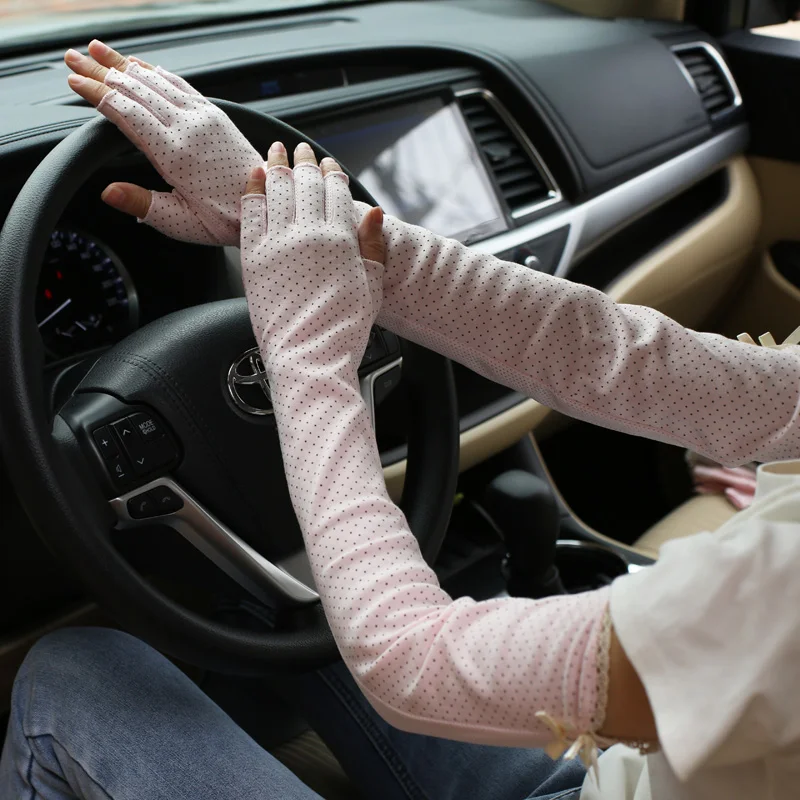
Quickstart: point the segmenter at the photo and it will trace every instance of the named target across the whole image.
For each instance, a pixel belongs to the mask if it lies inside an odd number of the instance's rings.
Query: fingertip
[[[377,206],[372,210],[371,215],[371,222],[377,227],[382,227],[384,220],[384,212],[381,206]]]
[[[86,84],[84,77],[74,73],[67,76],[67,81],[70,86],[71,87],[76,89]]]
[[[101,194],[102,201],[113,207],[118,208],[125,203],[126,195],[124,190],[118,184],[110,184]]]

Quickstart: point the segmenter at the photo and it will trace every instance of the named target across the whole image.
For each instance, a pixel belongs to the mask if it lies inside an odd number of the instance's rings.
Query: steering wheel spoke
[[[190,494],[169,477],[161,477],[123,495],[113,498],[110,503],[118,518],[118,529],[128,529],[157,524],[169,525],[241,586],[258,599],[268,605],[274,604],[303,606],[319,602],[318,593],[277,564],[271,562],[240,538]]]

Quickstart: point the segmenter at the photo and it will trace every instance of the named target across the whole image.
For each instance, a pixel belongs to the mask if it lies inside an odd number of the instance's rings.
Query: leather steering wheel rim
[[[44,352],[34,316],[34,297],[49,236],[75,193],[99,167],[132,147],[109,121],[99,116],[68,136],[45,157],[20,191],[0,234],[0,315],[4,329],[0,344],[0,447],[14,488],[35,529],[59,560],[69,565],[100,603],[120,624],[168,654],[207,669],[238,674],[256,674],[275,669],[315,668],[338,658],[336,647],[319,603],[296,629],[264,632],[246,630],[205,618],[170,599],[141,576],[114,547],[109,534],[116,520],[98,486],[89,477],[90,471],[79,459],[73,433],[60,417],[53,419],[44,382]],[[458,418],[452,370],[448,360],[413,344],[404,349],[404,375],[410,382],[411,403],[407,469],[402,507],[427,559],[432,562],[441,545],[449,519],[458,471]],[[215,101],[261,153],[275,140],[282,140],[290,149],[307,137],[278,120],[227,101]],[[354,197],[374,202],[351,174]],[[328,155],[325,150],[312,142],[317,154]]]

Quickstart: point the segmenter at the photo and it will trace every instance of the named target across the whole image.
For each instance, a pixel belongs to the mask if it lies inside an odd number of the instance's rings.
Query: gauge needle
[[[40,328],[66,308],[71,302],[71,298],[66,299],[59,307],[52,312],[43,320],[39,323],[37,327]]]

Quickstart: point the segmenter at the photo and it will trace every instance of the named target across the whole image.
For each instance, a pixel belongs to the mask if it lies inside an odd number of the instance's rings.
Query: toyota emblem
[[[248,414],[256,416],[273,415],[270,389],[265,369],[258,346],[248,350],[235,360],[228,371],[227,384],[229,393],[236,407]]]

